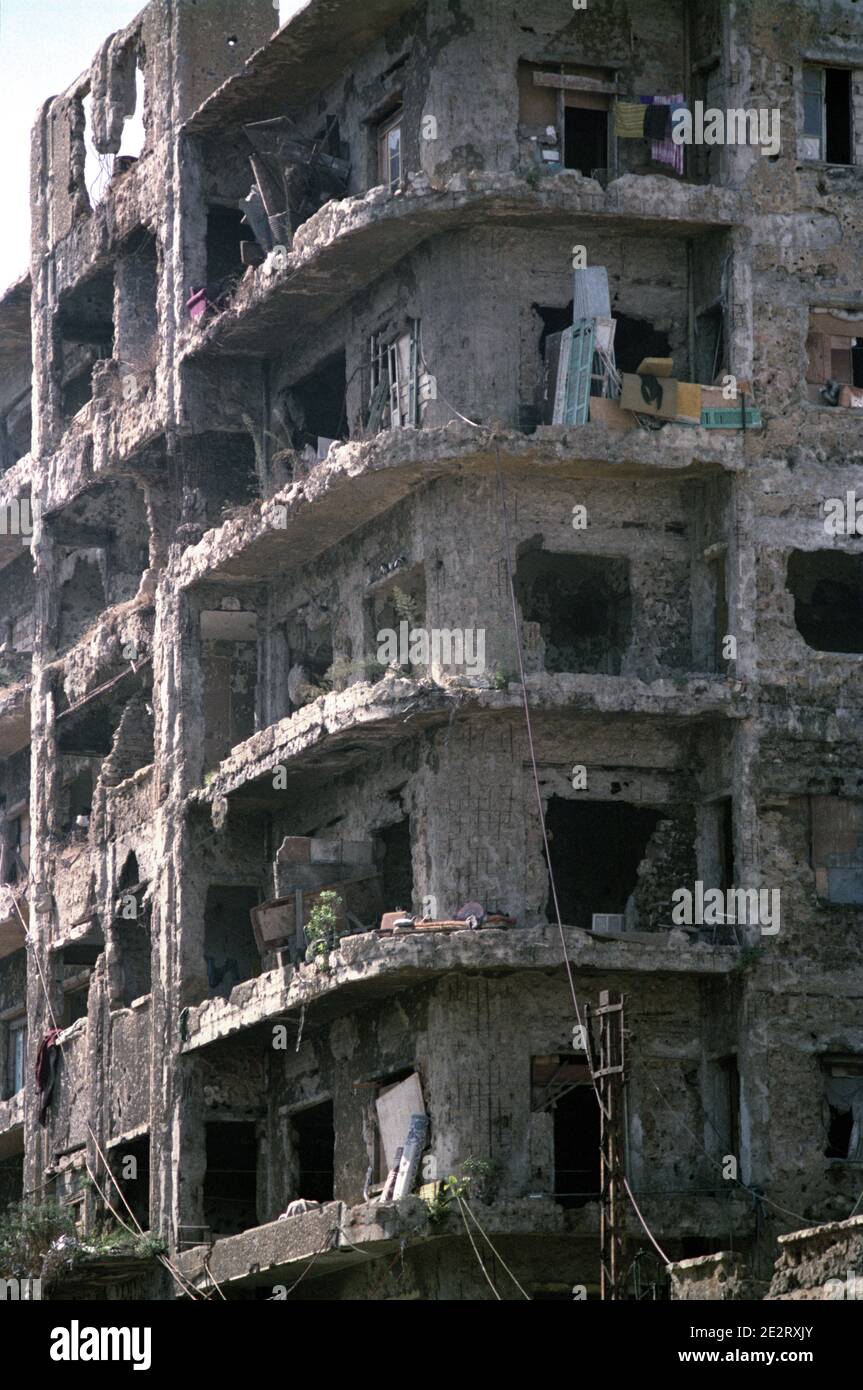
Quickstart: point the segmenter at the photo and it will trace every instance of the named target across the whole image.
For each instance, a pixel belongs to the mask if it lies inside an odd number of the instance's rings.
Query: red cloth
[[[35,1078],[41,1097],[39,1120],[42,1125],[46,1123],[47,1110],[53,1089],[56,1074],[57,1056],[57,1041],[62,1030],[53,1028],[46,1031],[40,1042],[34,1070]]]

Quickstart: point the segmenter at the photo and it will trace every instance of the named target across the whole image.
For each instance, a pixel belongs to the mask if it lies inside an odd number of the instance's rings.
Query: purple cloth
[[[676,173],[682,176],[684,171],[684,144],[674,144],[669,132],[669,137],[663,141],[651,141],[651,158],[655,161],[672,167]],[[645,104],[668,105],[677,108],[685,103],[683,94],[668,96],[641,97],[640,101]]]

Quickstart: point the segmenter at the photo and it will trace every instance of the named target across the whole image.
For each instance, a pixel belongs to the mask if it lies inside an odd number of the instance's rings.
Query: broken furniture
[[[283,117],[248,125],[243,128],[252,150],[249,159],[255,182],[248,196],[239,206],[263,254],[268,254],[277,244],[289,249],[298,228],[326,203],[345,196],[351,167],[349,161],[326,151],[327,138],[315,140],[298,138],[294,133],[292,120]]]
[[[423,1151],[427,1143],[429,1127],[419,1076],[415,1072],[403,1080],[381,1088],[375,1102],[379,1139],[388,1176],[378,1201],[385,1202],[399,1199],[410,1194],[415,1186]]]
[[[724,430],[760,428],[763,422],[746,383],[739,382],[735,396],[729,401],[721,387],[712,388],[674,379],[672,358],[645,357],[635,373],[618,373],[614,349],[616,322],[611,313],[607,268],[595,266],[573,271],[573,325],[548,336],[545,347],[545,371],[542,392],[542,420],[548,424],[578,425],[598,420],[622,431],[639,424],[656,429],[666,422]]]
[[[614,340],[616,323],[611,314],[607,269],[597,266],[573,271],[573,322],[571,327],[549,336],[546,346],[546,367],[544,420],[554,424],[583,424],[589,421],[589,402],[592,397],[615,399],[619,393],[619,379],[614,358]]]
[[[305,927],[323,891],[336,891],[343,900],[343,906],[336,911],[344,929],[336,928],[339,935],[369,929],[381,914],[381,889],[372,840],[352,841],[303,837],[287,837],[279,848],[274,866],[276,897],[250,910],[250,914],[256,943],[261,953],[286,951],[293,962],[304,959],[306,950]]]

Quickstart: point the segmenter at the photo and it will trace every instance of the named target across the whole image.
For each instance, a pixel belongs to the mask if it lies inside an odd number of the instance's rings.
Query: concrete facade
[[[479,1299],[562,1298],[599,1289],[598,1113],[575,1027],[567,964],[582,1008],[612,990],[626,1001],[625,1172],[663,1261],[628,1204],[624,1216],[625,1297],[649,1286],[681,1298],[766,1296],[779,1234],[850,1216],[863,1175],[861,572],[860,531],[827,532],[824,504],[863,491],[862,411],[828,404],[812,381],[813,310],[845,323],[862,314],[863,18],[853,0],[654,0],[571,7],[533,0],[528,21],[492,0],[314,0],[276,34],[270,2],[153,0],[66,92],[44,104],[32,135],[32,267],[0,300],[0,507],[32,524],[0,534],[0,1062],[0,1203],[38,1192],[71,1207],[85,1239],[119,1180],[140,1228],[162,1240],[173,1269],[129,1269],[112,1296],[166,1298],[224,1289],[229,1297]],[[681,381],[746,381],[762,415],[759,429],[547,424],[543,403],[548,338],[572,320],[574,247],[607,269],[619,367],[667,355]],[[717,107],[780,111],[779,152],[732,144],[687,147],[682,177],[652,159],[648,141],[613,137],[613,102],[674,93]],[[380,1201],[387,1173],[377,1102],[415,1073],[429,1125],[420,1173],[400,1201]],[[283,119],[326,163],[288,175],[289,205],[253,231],[256,144]],[[673,894],[698,884],[780,892],[782,915],[771,924],[680,924]],[[284,925],[309,893],[342,884],[351,930],[313,960],[299,936],[256,937],[252,909]],[[38,1043],[53,1024],[66,1030],[44,1125],[33,1071]],[[461,1206],[439,1188],[453,1174],[488,1236],[479,1270]],[[391,660],[379,633],[427,633],[430,648]],[[384,911],[450,923],[449,929],[380,932]],[[136,88],[146,134],[136,158],[121,145]],[[13,1029],[26,1014],[25,1085],[14,1090]],[[476,902],[498,922],[455,928],[455,913]],[[822,148],[810,133],[814,81],[821,80]],[[89,181],[87,145],[102,156],[101,182]]]

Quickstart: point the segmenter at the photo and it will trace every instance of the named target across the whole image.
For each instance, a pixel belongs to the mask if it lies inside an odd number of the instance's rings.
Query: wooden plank
[[[533,81],[536,86],[554,88],[566,90],[611,94],[616,94],[618,88],[616,82],[610,82],[584,77],[534,71],[533,76]]]
[[[413,1116],[426,1113],[419,1076],[414,1073],[403,1081],[382,1089],[375,1103],[377,1118],[386,1166],[389,1172],[398,1163],[397,1152],[405,1143]]]

